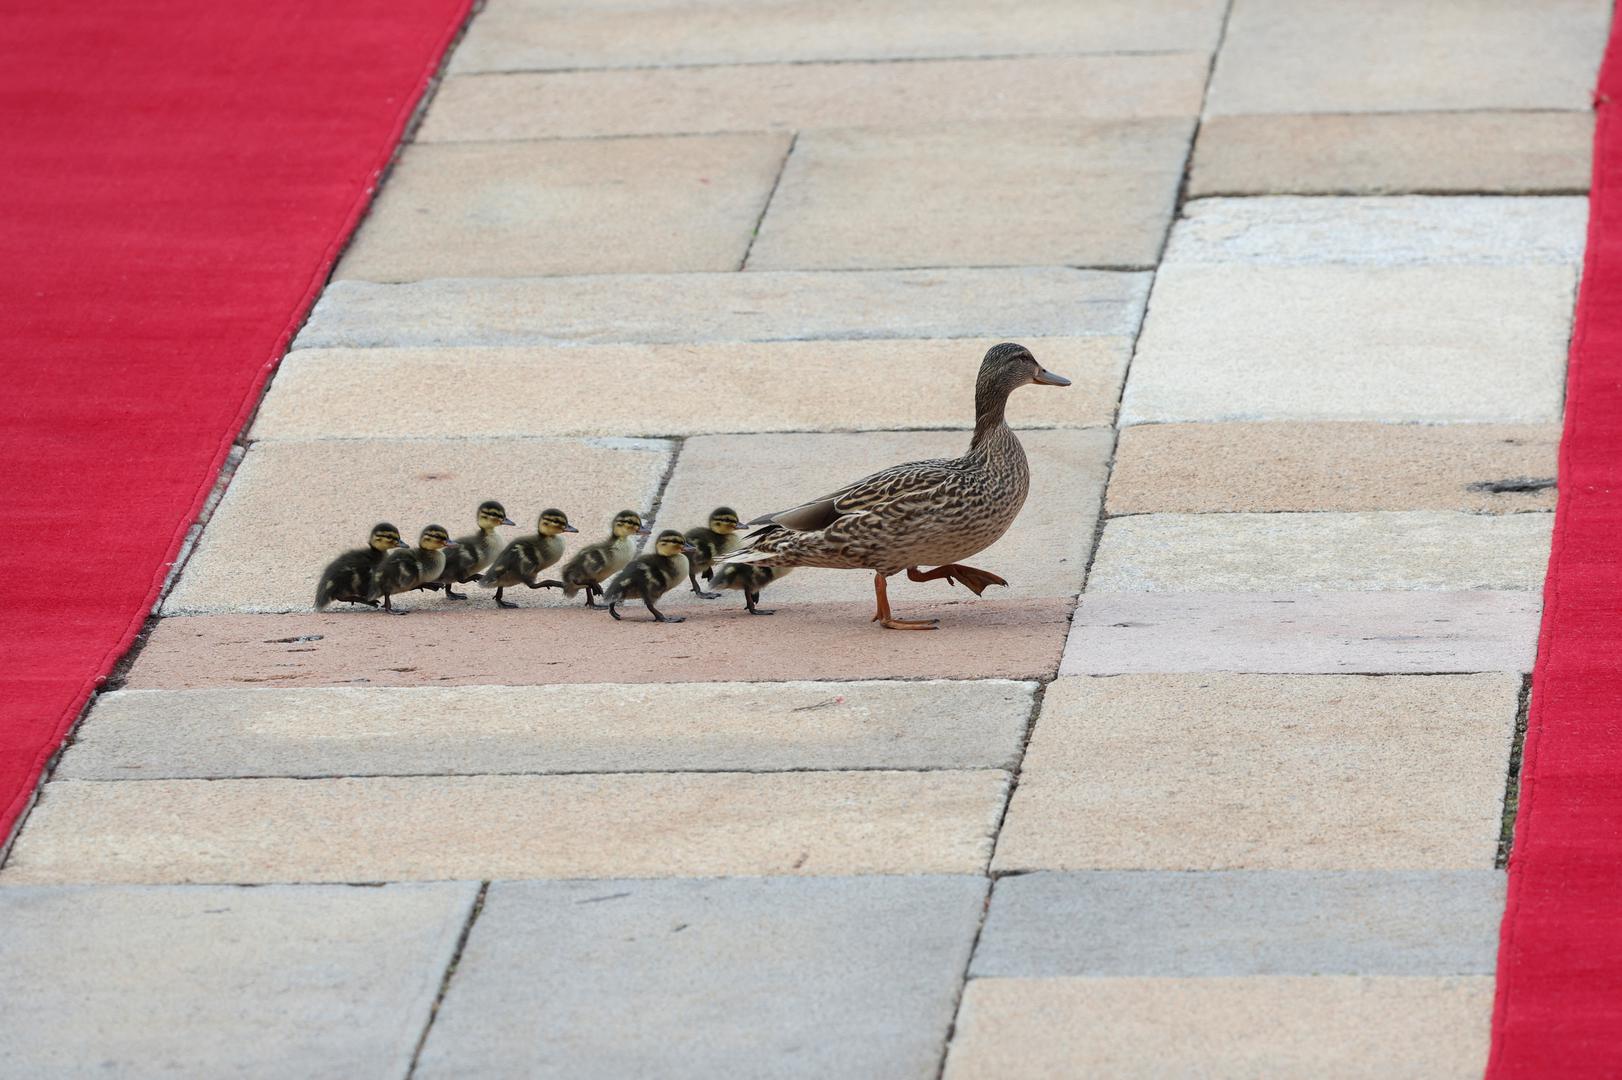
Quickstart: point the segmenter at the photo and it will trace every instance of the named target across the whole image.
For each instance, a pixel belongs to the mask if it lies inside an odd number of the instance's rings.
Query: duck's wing
[[[825,530],[840,518],[851,514],[868,512],[887,505],[931,492],[950,480],[960,472],[958,459],[923,459],[898,465],[873,473],[829,494],[749,522],[749,526],[764,526],[763,532],[774,526],[801,532]]]

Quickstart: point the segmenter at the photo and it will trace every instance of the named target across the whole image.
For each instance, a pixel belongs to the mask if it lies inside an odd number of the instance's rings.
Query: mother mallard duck
[[[992,347],[983,358],[976,384],[976,426],[967,452],[959,458],[923,460],[897,465],[864,477],[832,493],[750,522],[764,527],[746,537],[747,545],[724,561],[783,567],[866,569],[874,571],[877,611],[873,619],[888,629],[934,629],[938,620],[912,621],[893,618],[887,599],[886,578],[905,569],[910,580],[962,582],[978,595],[989,585],[1007,585],[1002,577],[958,562],[983,550],[1003,535],[1021,509],[1029,487],[1029,468],[1021,443],[1005,421],[1006,400],[1014,390],[1031,383],[1066,387],[1070,381],[1043,368],[1025,346],[1005,342]]]

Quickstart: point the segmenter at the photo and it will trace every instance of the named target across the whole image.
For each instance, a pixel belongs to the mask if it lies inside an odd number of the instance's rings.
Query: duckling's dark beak
[[[501,521],[501,524],[505,526],[515,526],[517,523],[513,520],[504,516]]]
[[[562,531],[566,533],[578,533],[579,529],[572,525],[565,525]]]
[[[396,539],[393,546],[397,548],[405,548],[409,546],[407,543],[400,539]]]
[[[457,541],[446,541],[442,544],[442,548],[448,549],[460,547]]]
[[[698,553],[695,545],[691,543],[684,543],[681,549],[682,553],[688,555],[692,555]]]
[[[651,528],[647,526],[644,526],[638,529],[634,535],[643,536],[651,535]]]
[[[1045,369],[1040,369],[1034,379],[1035,383],[1044,385],[1063,386],[1071,386],[1071,381],[1067,378]]]

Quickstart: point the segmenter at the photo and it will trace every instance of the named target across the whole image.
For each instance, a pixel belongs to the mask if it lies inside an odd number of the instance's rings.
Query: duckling
[[[479,581],[482,586],[496,588],[495,601],[500,608],[517,608],[517,604],[502,599],[504,588],[523,584],[532,589],[539,588],[546,584],[536,580],[541,571],[559,561],[565,548],[559,534],[578,532],[561,510],[549,508],[539,515],[536,535],[522,537],[508,544]]]
[[[721,593],[705,591],[699,584],[697,574],[702,570],[707,581],[711,576],[710,569],[717,559],[738,549],[742,540],[736,533],[740,525],[738,514],[729,507],[718,507],[709,514],[707,527],[698,527],[688,531],[684,537],[695,547],[695,553],[689,561],[688,578],[694,593],[704,599],[718,599]]]
[[[537,587],[553,587],[562,589],[565,596],[571,598],[583,589],[586,593],[585,607],[597,608],[594,598],[603,594],[601,583],[614,575],[630,562],[633,552],[632,536],[647,536],[651,532],[643,523],[640,514],[632,510],[623,510],[614,517],[609,536],[604,540],[581,548],[560,573],[561,580],[553,579],[539,582]]]
[[[392,608],[390,596],[416,589],[426,582],[432,582],[443,572],[446,559],[446,549],[454,550],[458,545],[450,539],[448,532],[443,526],[432,524],[422,530],[417,548],[389,552],[373,572],[368,597],[374,602],[381,596],[383,610],[396,614],[408,614]]]
[[[744,594],[747,612],[756,615],[770,615],[775,613],[775,609],[763,609],[757,607],[761,592],[767,585],[791,572],[793,567],[766,566],[755,564],[723,563],[714,569],[712,584],[719,590],[741,590]],[[706,571],[706,578],[711,577],[711,571]]]
[[[492,563],[502,548],[496,530],[500,526],[512,526],[517,523],[507,517],[502,502],[489,500],[480,504],[476,513],[478,532],[458,538],[441,574],[433,581],[425,583],[424,588],[442,588],[449,599],[467,599],[467,594],[454,591],[452,585],[474,582]]]
[[[656,622],[685,622],[684,617],[663,615],[653,604],[689,573],[689,558],[694,552],[694,546],[677,530],[665,530],[655,539],[654,552],[640,556],[619,573],[609,585],[604,596],[610,615],[617,620],[622,619],[615,606],[629,599],[641,598]]]
[[[335,602],[345,602],[377,607],[377,602],[369,596],[372,575],[387,553],[404,545],[395,526],[383,521],[372,528],[367,546],[346,551],[326,566],[319,581],[314,606],[319,612]]]

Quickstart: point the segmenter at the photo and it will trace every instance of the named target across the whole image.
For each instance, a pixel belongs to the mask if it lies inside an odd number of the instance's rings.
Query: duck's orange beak
[[[1035,384],[1059,386],[1071,386],[1071,381],[1067,378],[1052,372],[1044,368],[1039,370],[1034,379]]]

